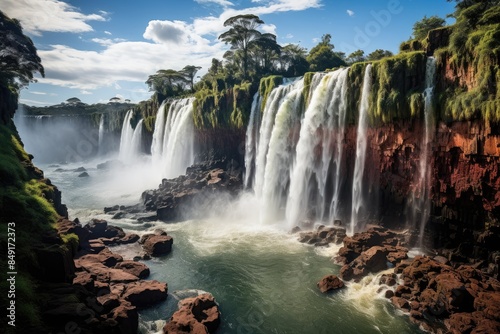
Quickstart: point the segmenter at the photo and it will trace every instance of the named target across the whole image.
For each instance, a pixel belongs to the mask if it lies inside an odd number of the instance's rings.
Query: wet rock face
[[[342,280],[341,280],[335,275],[327,275],[322,278],[317,284],[318,287],[322,293],[324,293],[341,289],[345,286]]]

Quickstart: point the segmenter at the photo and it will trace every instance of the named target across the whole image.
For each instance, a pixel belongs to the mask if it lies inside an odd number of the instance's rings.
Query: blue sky
[[[46,77],[40,79],[21,92],[21,103],[39,106],[56,104],[75,96],[87,103],[105,102],[116,96],[136,102],[147,99],[152,95],[145,83],[148,76],[160,69],[180,69],[187,65],[201,66],[200,76],[204,74],[210,65],[212,57],[221,59],[228,46],[216,39],[224,31],[223,22],[229,17],[244,13],[255,13],[265,22],[260,30],[276,34],[280,45],[295,43],[309,49],[315,45],[323,34],[329,33],[337,51],[351,52],[361,48],[367,54],[379,48],[397,53],[399,44],[411,36],[413,24],[425,16],[437,15],[444,18],[454,11],[454,4],[443,0],[361,0],[356,2],[344,0],[171,0],[120,1],[84,0],[60,1],[56,0],[1,0],[0,8],[7,16],[18,18],[24,27],[24,32],[32,38],[45,67]]]

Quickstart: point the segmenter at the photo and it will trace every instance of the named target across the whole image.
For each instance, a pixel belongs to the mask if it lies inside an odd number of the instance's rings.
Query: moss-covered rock
[[[272,90],[283,83],[283,76],[279,75],[272,75],[261,79],[259,85],[259,93],[262,99],[261,110],[262,111],[263,111],[267,101],[267,99]]]

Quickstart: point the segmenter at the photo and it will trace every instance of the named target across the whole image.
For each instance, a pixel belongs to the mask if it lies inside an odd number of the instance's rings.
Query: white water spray
[[[260,108],[261,100],[258,92],[254,95],[251,108],[251,112],[249,122],[246,133],[245,148],[245,166],[244,185],[245,189],[250,187],[255,166],[255,153],[258,143],[256,140],[258,132],[260,120]]]
[[[351,221],[349,231],[351,235],[356,231],[357,225],[360,219],[360,211],[363,206],[363,177],[365,164],[367,141],[367,116],[369,105],[369,98],[371,87],[371,64],[368,64],[365,70],[362,89],[359,111],[359,115],[357,132],[356,155],[355,165],[353,178],[352,195]]]

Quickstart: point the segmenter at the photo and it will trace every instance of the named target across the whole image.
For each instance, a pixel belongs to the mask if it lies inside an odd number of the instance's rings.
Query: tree
[[[7,86],[12,86],[17,90],[27,85],[31,82],[35,82],[34,73],[38,72],[44,78],[44,69],[41,63],[41,58],[37,55],[37,51],[31,39],[23,34],[20,22],[16,19],[10,19],[0,10],[0,74],[1,84]]]
[[[250,49],[250,51],[256,64],[256,72],[260,72],[262,74],[268,74],[272,73],[275,69],[275,63],[279,61],[279,57],[281,53],[281,47],[276,41],[276,37],[274,34],[266,33],[261,35],[260,39],[257,39]]]
[[[483,8],[484,10],[500,4],[500,0],[446,0],[449,2],[457,2],[456,6],[457,10],[462,10],[477,4],[480,4],[485,7]]]
[[[230,29],[219,36],[218,38],[227,44],[231,44],[231,50],[236,54],[241,53],[242,67],[242,74],[244,79],[248,78],[249,58],[249,49],[261,38],[262,34],[257,29],[260,25],[264,23],[258,16],[251,14],[241,14],[227,19],[224,23],[224,27],[231,27]]]
[[[346,64],[339,55],[339,54],[333,51],[334,46],[331,42],[331,34],[325,34],[317,45],[310,50],[309,54],[306,58],[310,65],[310,70],[315,71],[321,71],[332,68],[346,65]]]
[[[438,28],[445,26],[445,20],[437,16],[432,16],[430,17],[424,16],[422,20],[416,22],[413,26],[413,38],[416,39],[421,40],[427,37],[429,31]]]
[[[348,64],[352,64],[358,62],[362,62],[366,60],[366,58],[363,50],[357,50],[353,52],[347,57],[347,62]]]
[[[282,48],[281,54],[280,61],[281,70],[289,76],[300,76],[304,74],[309,68],[309,64],[306,59],[307,53],[306,49],[295,44],[288,44]]]
[[[194,89],[194,78],[196,74],[201,68],[200,66],[188,65],[187,64],[180,72],[180,74],[184,77],[186,81],[189,85],[192,92]]]
[[[377,49],[368,55],[366,58],[368,61],[372,61],[379,60],[383,58],[393,56],[393,54],[391,51],[387,50]]]
[[[183,87],[186,83],[186,80],[184,76],[181,72],[170,69],[165,70],[160,70],[155,74],[149,76],[146,82],[151,90],[156,92],[166,97],[178,95],[183,92]]]

